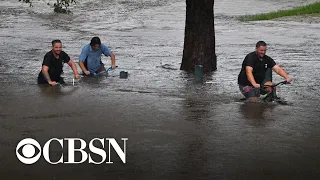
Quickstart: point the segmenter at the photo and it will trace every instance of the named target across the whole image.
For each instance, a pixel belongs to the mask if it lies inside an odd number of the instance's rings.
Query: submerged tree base
[[[238,19],[241,21],[250,21],[267,20],[274,19],[282,17],[291,16],[302,15],[309,14],[320,13],[320,2],[318,2],[304,6],[300,6],[293,9],[287,10],[281,10],[279,11],[262,14],[252,15],[240,16]]]
[[[202,71],[206,73],[214,71],[217,69],[216,65],[215,42],[214,19],[214,14],[213,10],[214,4],[214,0],[200,0],[202,1],[194,0],[186,0],[186,13],[185,36],[184,43],[183,56],[181,65],[180,70],[183,70],[187,72],[195,72],[195,67],[201,65],[202,67]]]

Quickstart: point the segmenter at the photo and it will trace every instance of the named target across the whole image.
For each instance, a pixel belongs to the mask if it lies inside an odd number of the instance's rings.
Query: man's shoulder
[[[264,55],[265,59],[269,60],[273,60],[270,56],[266,55],[265,56]]]
[[[256,57],[256,53],[254,52],[255,51],[248,53],[245,58],[245,60],[252,59],[254,59]]]
[[[276,64],[276,63],[274,59],[269,56],[265,55],[264,61],[269,64],[271,64],[271,66],[277,65]]]
[[[109,49],[107,44],[101,43],[101,48]]]
[[[103,53],[108,56],[113,52],[106,44],[101,43],[101,49],[102,53]]]
[[[82,49],[83,50],[88,51],[90,46],[90,44],[87,44],[83,46]]]
[[[61,51],[61,53],[60,54],[64,56],[69,56],[65,51]]]
[[[106,48],[110,50],[109,46],[107,44],[103,43],[101,43],[101,47],[102,47]]]
[[[47,58],[52,58],[54,56],[52,52],[53,51],[51,51],[47,52],[44,56],[44,58],[49,59]]]
[[[252,56],[252,57],[256,56],[256,55],[255,51],[248,53],[247,56]]]
[[[46,56],[53,56],[52,50],[48,51],[45,55]]]
[[[61,51],[60,54],[68,54],[64,51]]]

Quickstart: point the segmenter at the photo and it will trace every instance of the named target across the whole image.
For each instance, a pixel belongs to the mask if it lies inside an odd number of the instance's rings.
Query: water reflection
[[[188,137],[186,141],[183,143],[185,143],[181,149],[180,156],[178,157],[178,161],[177,168],[174,172],[174,176],[175,176],[179,177],[175,179],[185,179],[189,177],[201,177],[209,173],[207,168],[210,163],[211,162],[215,160],[208,158],[210,154],[211,151],[207,151],[206,146],[206,136],[205,136],[199,131],[195,131],[189,134],[193,136]],[[192,171],[189,170],[192,169]]]
[[[68,85],[61,85],[59,84],[55,86],[51,86],[46,84],[45,84],[38,85],[38,86],[40,90],[42,96],[43,95],[49,97],[56,98],[58,94],[59,95],[70,95],[72,94],[80,88],[78,86]]]
[[[193,81],[192,74],[189,78],[190,81],[187,83],[186,88],[186,93],[184,102],[183,107],[184,107],[184,111],[183,115],[187,121],[192,121],[197,122],[204,121],[208,120],[210,111],[211,98],[207,88],[203,85],[198,83],[198,82]],[[194,85],[189,85],[192,84]]]
[[[265,126],[272,118],[272,113],[271,113],[275,106],[274,104],[269,104],[261,102],[244,102],[244,103],[240,105],[240,109],[239,109],[243,116],[243,117],[247,122],[248,123],[253,126]]]
[[[177,168],[174,172],[174,176],[177,179],[186,179],[190,177],[201,177],[208,173],[208,167],[212,159],[208,158],[211,153],[207,151],[208,141],[208,136],[209,132],[207,132],[208,128],[206,128],[209,122],[211,117],[210,113],[213,105],[210,95],[210,90],[204,85],[198,82],[193,74],[187,74],[188,81],[186,84],[186,92],[184,100],[183,107],[182,115],[185,121],[189,121],[193,125],[189,128],[182,134],[185,134],[184,142],[182,142],[179,149],[181,150],[179,153],[180,155],[177,160]],[[191,172],[190,169],[194,169]]]

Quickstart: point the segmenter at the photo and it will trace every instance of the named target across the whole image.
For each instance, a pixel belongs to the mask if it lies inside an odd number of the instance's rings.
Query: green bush
[[[76,0],[55,0],[57,1],[53,4],[54,10],[54,12],[59,13],[72,13],[70,12],[72,11],[68,10],[68,7],[72,4],[76,4]],[[32,0],[19,0],[19,2],[29,3],[31,8],[32,4]],[[50,5],[50,2],[46,3],[49,5]]]
[[[71,4],[76,4],[76,1],[74,0],[58,0],[56,1],[58,2],[54,3],[53,7],[54,5],[54,12],[59,13],[71,13],[70,9],[69,11],[68,8],[70,5]]]

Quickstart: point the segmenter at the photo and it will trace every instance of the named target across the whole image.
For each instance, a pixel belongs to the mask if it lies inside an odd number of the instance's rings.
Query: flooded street
[[[3,179],[28,179],[37,180],[84,179],[88,180],[103,179],[164,179],[168,180],[205,179],[320,179],[320,89],[320,50],[320,24],[296,21],[280,20],[249,22],[241,22],[236,19],[239,15],[261,13],[306,4],[317,0],[268,0],[264,1],[258,0],[215,0],[216,51],[218,60],[218,69],[204,80],[208,83],[196,84],[193,76],[179,70],[182,57],[185,20],[185,1],[161,0],[85,0],[72,7],[73,15],[55,15],[45,1],[35,1],[32,8],[15,0],[0,0],[0,97],[0,173]],[[15,153],[16,147],[20,140],[30,137],[35,139],[42,145],[51,138],[81,138],[88,142],[94,138],[115,138],[122,149],[121,138],[128,138],[126,149],[127,161],[124,165],[116,154],[112,152],[113,164],[94,165],[87,163],[71,165],[67,164],[50,165],[42,158],[34,165],[24,165],[17,158]],[[93,36],[98,36],[116,53],[116,62],[119,67],[107,78],[76,81],[72,87],[72,70],[65,64],[64,75],[67,86],[50,87],[37,85],[36,81],[45,53],[51,49],[51,41],[58,38],[63,42],[63,49],[77,63],[82,47],[89,42]],[[279,87],[278,95],[288,101],[289,105],[254,103],[246,103],[240,100],[242,96],[237,85],[237,78],[244,56],[254,50],[255,42],[263,40],[269,44],[267,54],[271,57],[293,77],[293,83]],[[127,79],[119,79],[119,71],[128,71],[129,75]],[[109,66],[111,62],[109,57],[102,57],[104,63]],[[55,157],[59,156],[59,149],[53,149],[51,155]],[[282,79],[274,74],[274,81],[278,82]]]

